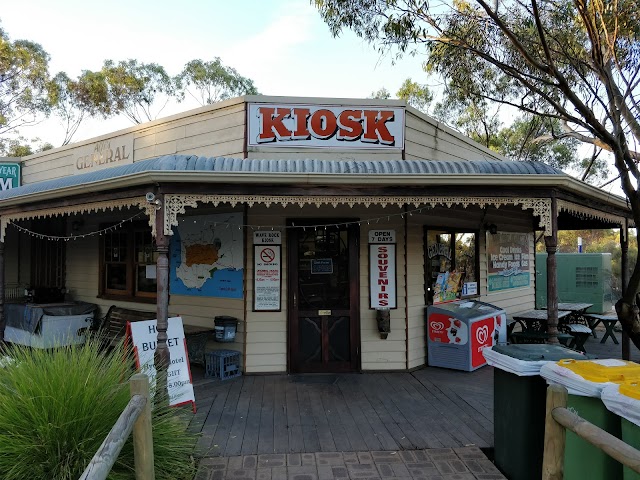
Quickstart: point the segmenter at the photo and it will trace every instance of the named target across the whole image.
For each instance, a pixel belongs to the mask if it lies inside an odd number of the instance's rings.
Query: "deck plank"
[[[265,377],[257,376],[255,379],[252,390],[247,416],[245,429],[242,441],[241,454],[244,455],[256,454],[258,446],[260,426],[261,410]]]
[[[274,446],[274,413],[275,391],[275,377],[270,376],[265,377],[260,417],[260,422],[257,449],[255,453],[260,454],[264,454],[275,453]]]
[[[287,426],[286,397],[285,389],[288,382],[287,378],[284,376],[279,376],[274,383],[274,434],[273,439],[274,453],[289,453],[289,438]]]
[[[289,380],[285,388],[286,408],[286,416],[288,431],[288,442],[289,440],[288,451],[291,453],[298,453],[304,451],[304,440],[300,417],[298,398],[296,385]]]

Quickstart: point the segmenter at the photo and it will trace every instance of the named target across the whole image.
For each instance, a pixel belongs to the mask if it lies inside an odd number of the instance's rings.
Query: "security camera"
[[[146,200],[150,203],[154,202],[155,198],[155,196],[153,192],[147,192],[145,198],[146,196]]]

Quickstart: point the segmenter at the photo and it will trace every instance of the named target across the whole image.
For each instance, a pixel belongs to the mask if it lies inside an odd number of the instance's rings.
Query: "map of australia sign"
[[[170,247],[170,290],[172,294],[233,298],[243,298],[243,230],[237,226],[242,225],[242,213],[184,217],[180,219],[178,227],[174,229]]]

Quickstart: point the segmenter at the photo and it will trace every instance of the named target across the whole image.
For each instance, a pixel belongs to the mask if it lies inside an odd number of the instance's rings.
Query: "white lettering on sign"
[[[308,146],[376,148],[382,147],[404,148],[404,108],[397,108],[338,106],[249,104],[249,146],[275,145],[280,146]]]
[[[384,244],[396,243],[396,234],[395,230],[369,230],[369,243],[386,243]]]
[[[7,190],[21,186],[21,168],[20,164],[16,163],[0,163],[0,190]]]
[[[271,244],[280,245],[282,242],[281,231],[254,231],[254,244]]]
[[[371,308],[396,308],[396,248],[395,244],[369,244],[369,250],[370,272],[370,304]]]

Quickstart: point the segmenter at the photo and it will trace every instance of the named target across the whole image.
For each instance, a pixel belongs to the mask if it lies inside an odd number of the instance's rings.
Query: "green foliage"
[[[523,158],[550,158],[553,164],[583,165],[575,154],[575,141],[590,143],[613,153],[616,166],[623,177],[630,175],[640,179],[640,173],[635,164],[640,158],[640,154],[628,148],[640,142],[639,103],[636,96],[640,77],[640,50],[637,0],[618,2],[580,2],[573,0],[560,0],[549,2],[486,2],[482,0],[457,0],[448,4],[435,4],[413,0],[311,0],[335,36],[344,29],[350,29],[385,52],[427,54],[426,71],[444,80],[445,98],[437,110],[442,120],[458,119],[449,122],[490,148]],[[495,104],[518,108],[525,117],[521,120],[529,125],[517,124],[501,133]],[[535,142],[518,143],[513,140],[537,131]],[[633,182],[624,184],[628,198],[634,197]],[[601,160],[590,166],[590,173],[604,164]]]
[[[123,112],[130,120],[137,124],[155,119],[159,113],[164,107],[170,98],[181,98],[181,94],[178,90],[176,81],[168,75],[162,66],[154,63],[140,63],[135,59],[117,62],[110,60],[105,61],[101,71],[108,86],[109,103],[111,111]],[[162,96],[164,100],[157,113],[152,112],[152,104]]]
[[[46,87],[49,75],[48,70],[49,54],[38,44],[24,40],[11,41],[6,33],[0,27],[0,135],[14,131],[21,126],[35,123],[41,114],[48,114],[50,106],[46,93]]]
[[[430,105],[433,100],[433,95],[427,85],[418,84],[418,83],[411,80],[411,78],[406,78],[402,85],[396,94],[398,98],[405,100],[409,105],[427,114]]]
[[[58,73],[48,84],[48,93],[54,114],[60,118],[66,129],[62,146],[69,143],[86,116],[107,118],[113,112],[109,94],[109,88],[106,77],[102,72],[83,71],[77,80],[70,79],[65,72]]]
[[[202,105],[212,104],[219,101],[236,96],[249,95],[257,95],[258,91],[251,79],[241,76],[235,69],[223,65],[220,58],[216,57],[213,61],[205,62],[199,59],[188,62],[177,78],[179,85],[183,88]]]
[[[12,138],[0,138],[0,156],[13,157],[22,157],[53,148],[51,144],[46,142],[42,142],[39,138],[30,139],[20,136]]]
[[[131,363],[121,347],[109,353],[100,352],[97,343],[89,340],[87,343],[48,351],[15,346],[6,349],[5,354],[14,361],[0,370],[0,476],[4,480],[42,479],[63,480],[78,479],[129,401],[128,375]],[[153,414],[153,429],[156,478],[170,480],[191,479],[195,472],[190,454],[195,442],[193,437],[187,433],[178,411],[163,405],[157,398]],[[109,477],[113,479],[134,479],[132,441],[129,437]]]
[[[378,90],[371,93],[368,98],[375,99],[389,99],[391,96],[390,92],[384,87],[383,87]]]

